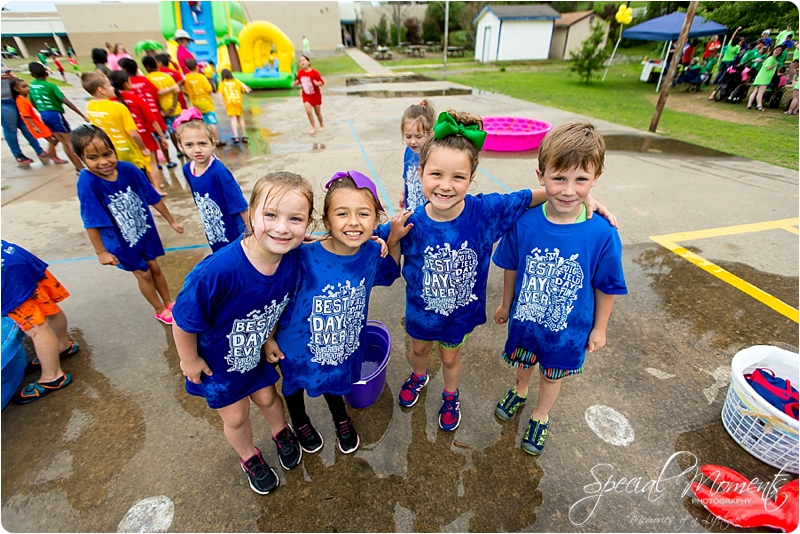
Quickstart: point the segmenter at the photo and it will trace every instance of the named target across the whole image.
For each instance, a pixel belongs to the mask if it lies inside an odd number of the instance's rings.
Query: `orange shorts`
[[[45,276],[38,283],[36,288],[30,298],[8,315],[12,319],[18,324],[23,331],[27,331],[46,322],[44,317],[55,315],[61,311],[57,304],[68,297],[69,293],[49,271],[45,269]]]

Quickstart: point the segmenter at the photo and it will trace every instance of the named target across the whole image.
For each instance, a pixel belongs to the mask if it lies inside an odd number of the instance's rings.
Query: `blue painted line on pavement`
[[[395,215],[395,210],[393,209],[391,200],[380,179],[378,174],[366,152],[354,127],[353,121],[349,119],[348,123],[356,141],[369,168],[375,182],[384,198],[383,206],[388,211],[390,216]]]
[[[478,165],[478,170],[479,170],[485,175],[501,187],[505,189],[507,192],[511,192],[515,191],[513,190],[506,185],[487,171],[482,167]]]

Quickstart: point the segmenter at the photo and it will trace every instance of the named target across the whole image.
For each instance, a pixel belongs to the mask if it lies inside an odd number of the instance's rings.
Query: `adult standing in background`
[[[714,35],[706,45],[702,58],[707,59],[711,57],[714,57],[721,47],[721,44],[717,35]]]
[[[190,72],[186,65],[186,59],[196,59],[192,53],[187,49],[189,42],[193,40],[188,33],[182,29],[178,29],[173,38],[178,43],[177,54],[177,59],[179,67],[184,75]]]
[[[303,54],[310,58],[311,57],[310,44],[308,39],[304,34],[302,37]]]
[[[33,160],[24,155],[19,146],[17,134],[17,130],[21,130],[23,135],[30,145],[35,151],[40,159],[45,160],[47,155],[21,119],[15,102],[11,95],[10,86],[10,82],[15,77],[10,70],[5,70],[1,76],[2,114],[2,125],[3,135],[13,155],[18,163],[24,163],[28,164],[33,162]]]

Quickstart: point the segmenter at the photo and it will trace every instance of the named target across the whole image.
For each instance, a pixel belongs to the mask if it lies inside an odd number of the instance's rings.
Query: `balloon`
[[[615,14],[615,18],[618,23],[623,24],[629,24],[632,20],[632,9],[624,4],[622,4],[619,8],[617,13]]]

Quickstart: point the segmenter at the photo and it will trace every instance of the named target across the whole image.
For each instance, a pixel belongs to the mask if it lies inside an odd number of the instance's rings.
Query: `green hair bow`
[[[446,112],[441,112],[433,128],[435,139],[441,139],[450,135],[460,135],[464,137],[474,144],[481,151],[486,138],[487,133],[479,128],[478,124],[467,126],[456,122],[454,118]]]

